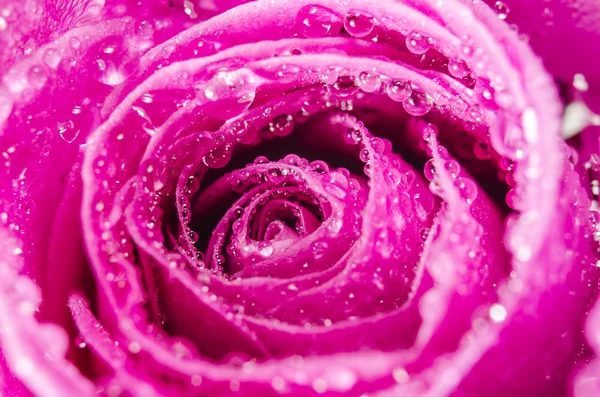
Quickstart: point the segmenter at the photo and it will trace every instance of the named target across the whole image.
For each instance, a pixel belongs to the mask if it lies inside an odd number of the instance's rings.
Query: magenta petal
[[[599,76],[582,54],[595,52],[598,8],[585,1],[540,3],[439,1],[304,0],[298,1],[81,1],[1,6],[0,19],[0,162],[0,301],[0,390],[1,394],[67,395],[293,395],[588,395],[599,390],[596,353],[597,237],[600,158],[597,128],[588,128],[565,144],[560,136],[562,105],[553,80],[570,85],[574,73],[584,73],[592,88]],[[595,110],[595,89],[573,95]],[[530,34],[535,55],[506,22]],[[545,6],[555,13],[549,26]]]

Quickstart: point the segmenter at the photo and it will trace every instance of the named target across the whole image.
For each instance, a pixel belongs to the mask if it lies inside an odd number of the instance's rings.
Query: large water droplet
[[[231,145],[222,145],[216,147],[209,150],[203,158],[203,161],[206,166],[216,169],[221,168],[228,164],[231,158],[232,152]]]
[[[376,91],[380,88],[381,84],[381,79],[380,75],[374,72],[362,71],[358,78],[358,85],[364,92],[371,93]]]
[[[237,115],[245,111],[251,106],[256,94],[256,77],[252,71],[244,68],[232,71],[219,71],[215,75],[204,87],[204,96],[210,101],[215,102],[215,106],[210,106],[210,111],[214,117],[230,118]]]
[[[470,179],[466,177],[458,177],[455,182],[458,189],[462,198],[466,200],[467,203],[472,203],[477,197],[478,193],[478,189],[476,183]]]
[[[338,33],[341,26],[339,19],[330,9],[317,5],[307,5],[300,9],[296,18],[296,26],[301,35],[308,38],[318,38],[323,37],[329,34],[334,36]]]
[[[448,173],[454,178],[456,178],[460,172],[461,168],[458,162],[454,160],[449,160],[445,162],[444,166]]]
[[[448,69],[451,75],[457,78],[461,79],[469,75],[471,71],[467,64],[463,60],[459,59],[450,59],[448,63]]]
[[[290,115],[281,115],[276,118],[269,125],[269,130],[275,135],[280,137],[284,137],[288,135],[293,131],[294,127],[294,118]]]
[[[53,48],[51,48],[45,51],[43,59],[47,66],[53,69],[56,69],[59,64],[61,60],[61,58],[57,50]]]
[[[430,181],[432,181],[435,177],[435,164],[433,159],[429,159],[426,163],[424,167],[424,176]]]
[[[408,99],[403,102],[403,106],[406,111],[411,115],[416,116],[421,116],[427,114],[431,109],[433,104],[433,100],[431,96],[424,91],[418,88],[413,88],[411,94]]]
[[[413,53],[418,55],[423,54],[429,50],[431,45],[430,42],[430,38],[419,32],[413,31],[406,38],[406,45],[409,50]]]
[[[314,259],[318,259],[322,258],[325,254],[328,248],[328,244],[325,242],[320,242],[318,241],[312,244],[312,252]]]
[[[265,241],[261,241],[258,245],[258,252],[261,256],[265,257],[269,257],[273,254],[274,250],[273,244],[269,241],[267,240],[263,240]]]
[[[128,45],[124,42],[124,38],[116,36],[109,36],[96,46],[96,54],[92,57],[89,67],[95,79],[106,85],[114,86],[120,84],[129,78],[139,68],[139,58],[136,53],[133,53]]]
[[[68,143],[74,142],[80,133],[80,129],[76,126],[72,119],[58,124],[58,131],[61,138]]]
[[[347,32],[351,35],[355,37],[362,37],[366,36],[372,32],[374,28],[375,21],[374,17],[370,14],[363,11],[357,10],[349,10],[344,19],[344,26]]]
[[[508,6],[501,1],[496,1],[494,5],[494,9],[499,18],[503,20],[507,18],[508,15],[510,10],[509,10]]]
[[[398,79],[393,79],[387,84],[386,88],[386,92],[389,98],[397,102],[402,102],[409,98],[412,92],[412,88],[410,82]]]
[[[338,77],[336,82],[334,83],[332,92],[341,97],[347,97],[353,95],[357,90],[356,80],[354,76],[348,75],[343,75]]]
[[[311,163],[310,162],[310,167],[311,171],[315,172],[315,173],[323,175],[328,173],[329,171],[329,166],[323,161],[320,160],[316,160]]]

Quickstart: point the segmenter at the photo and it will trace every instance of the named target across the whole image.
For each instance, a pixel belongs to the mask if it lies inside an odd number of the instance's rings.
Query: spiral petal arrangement
[[[6,70],[0,90],[0,147],[3,157],[0,218],[0,304],[1,386],[42,395],[276,395],[436,396],[449,395],[565,395],[571,389],[576,369],[591,360],[598,344],[580,332],[597,293],[598,247],[593,235],[600,220],[575,153],[560,137],[562,107],[554,83],[530,49],[489,6],[479,2],[424,0],[397,1],[273,0],[252,2],[227,2],[200,10],[185,2],[145,4],[80,1],[69,19],[59,6],[44,25],[20,32],[35,49],[28,57],[2,53]],[[43,33],[58,19],[66,31],[58,37]],[[580,377],[574,390],[584,396],[594,383]],[[85,24],[99,12],[104,21]]]

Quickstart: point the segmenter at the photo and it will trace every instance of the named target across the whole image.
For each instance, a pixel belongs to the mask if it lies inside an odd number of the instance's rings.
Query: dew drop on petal
[[[28,76],[28,80],[31,85],[36,88],[42,88],[46,82],[48,77],[47,71],[43,66],[39,65],[34,65],[29,69]]]
[[[430,159],[425,163],[424,168],[424,176],[430,181],[432,181],[435,177],[435,164],[433,159]]]
[[[312,252],[314,259],[318,259],[322,258],[325,254],[328,248],[328,244],[325,242],[320,242],[318,241],[312,244]]]
[[[261,241],[258,245],[258,253],[263,257],[268,257],[272,255],[274,251],[274,248],[271,242],[267,240],[263,241]]]
[[[387,84],[386,88],[386,92],[389,98],[397,102],[402,102],[409,98],[412,92],[412,88],[410,82],[398,79],[393,79]]]
[[[374,17],[370,14],[366,12],[358,10],[349,10],[344,19],[344,27],[349,34],[355,37],[362,37],[366,36],[372,32],[374,28],[375,22]]]
[[[430,49],[430,38],[419,32],[413,31],[406,38],[406,45],[410,52],[418,55],[423,54]]]
[[[264,156],[259,156],[254,160],[254,164],[256,165],[265,164],[269,162],[268,158]]]
[[[323,175],[328,173],[329,169],[328,165],[324,162],[320,160],[316,160],[311,163],[310,164],[310,169],[314,172],[318,174],[322,174]]]
[[[339,31],[339,26],[338,17],[328,8],[317,5],[307,5],[300,9],[296,17],[296,25],[298,30],[301,35],[307,38],[320,38],[329,34],[336,35]]]
[[[275,135],[280,137],[284,137],[289,135],[293,131],[294,127],[294,118],[290,115],[281,115],[276,118],[269,125],[269,130]]]
[[[204,155],[203,160],[204,164],[209,167],[216,169],[221,168],[228,164],[231,158],[232,152],[231,145],[222,145],[211,149]]]
[[[458,162],[454,160],[449,160],[445,162],[444,166],[448,173],[454,178],[456,178],[460,172],[461,168]]]
[[[339,73],[336,67],[330,67],[326,69],[320,74],[321,81],[322,81],[327,84],[334,84],[337,80],[339,76]]]
[[[417,88],[413,88],[411,93],[407,100],[404,101],[403,104],[404,109],[412,116],[422,116],[429,112],[433,105],[433,100],[431,96],[424,91]]]
[[[79,135],[80,131],[72,120],[67,120],[69,121],[62,122],[58,124],[58,131],[61,138],[68,143],[74,142]]]
[[[374,151],[381,154],[385,151],[385,146],[386,148],[385,142],[381,138],[375,137],[370,140],[371,145]]]
[[[506,198],[506,202],[509,207],[514,210],[518,210],[517,196],[517,192],[516,194],[515,189],[512,189],[507,193]]]
[[[364,148],[359,152],[359,158],[362,162],[366,163],[369,161],[370,157],[370,155],[368,149]]]
[[[476,183],[470,179],[466,177],[458,177],[456,180],[456,185],[459,191],[462,198],[469,204],[473,202],[477,197],[478,193],[478,189]]]
[[[61,58],[57,50],[53,48],[49,48],[51,49],[46,50],[44,54],[43,59],[47,66],[53,69],[56,69],[59,64],[61,60]]]
[[[139,58],[136,54],[132,52],[122,37],[111,36],[106,38],[98,45],[95,56],[91,58],[89,67],[95,79],[106,85],[114,86],[120,84],[129,78],[139,68]]]
[[[467,64],[463,60],[459,59],[450,59],[448,63],[448,69],[450,74],[454,77],[461,79],[469,75],[471,71]]]
[[[494,5],[494,10],[499,18],[503,20],[505,20],[507,17],[509,13],[509,9],[507,5],[501,1],[496,1]]]
[[[376,91],[380,88],[381,84],[381,79],[380,75],[374,72],[362,71],[358,78],[358,85],[364,92],[371,93]]]
[[[333,89],[332,92],[336,94],[340,97],[347,97],[352,95],[357,92],[356,77],[349,75],[343,75],[338,77],[336,81],[333,85]]]

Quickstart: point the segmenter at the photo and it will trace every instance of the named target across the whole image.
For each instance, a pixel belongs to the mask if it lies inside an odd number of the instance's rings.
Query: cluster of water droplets
[[[478,186],[470,177],[461,172],[461,166],[458,161],[452,158],[446,148],[441,145],[434,145],[437,149],[437,159],[432,158],[425,163],[423,171],[425,177],[431,182],[430,186],[432,191],[443,196],[443,190],[437,180],[438,174],[436,170],[436,166],[443,166],[446,172],[452,179],[456,188],[462,197],[468,204],[472,204],[477,197],[478,193]],[[428,154],[432,155],[433,146],[432,143],[437,140],[438,132],[437,126],[431,123],[425,123],[422,129],[422,139],[426,142]]]

